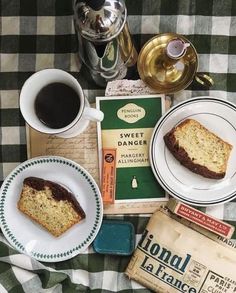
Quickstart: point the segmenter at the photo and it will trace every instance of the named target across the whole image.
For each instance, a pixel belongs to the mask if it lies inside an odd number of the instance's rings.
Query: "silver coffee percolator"
[[[127,74],[127,70],[135,66],[138,55],[133,43],[129,30],[127,22],[127,10],[123,0],[75,0],[74,5],[74,20],[75,28],[78,38],[78,53],[84,64],[88,67],[93,78],[96,83],[101,86],[105,86],[108,81],[124,78]]]

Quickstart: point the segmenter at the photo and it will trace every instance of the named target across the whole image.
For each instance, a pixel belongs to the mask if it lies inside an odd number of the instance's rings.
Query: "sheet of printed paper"
[[[28,127],[28,157],[34,157],[44,155],[48,155],[61,156],[72,160],[79,164],[87,170],[93,177],[99,185],[98,157],[97,150],[97,144],[96,123],[89,123],[89,126],[83,133],[76,137],[72,138],[62,138],[54,136],[43,134],[36,131]]]

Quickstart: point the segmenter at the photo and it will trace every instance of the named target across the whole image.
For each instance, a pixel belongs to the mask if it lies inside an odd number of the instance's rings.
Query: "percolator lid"
[[[109,41],[114,38],[120,33],[124,26],[126,21],[127,16],[127,12],[126,7],[123,0],[102,0],[84,1],[76,0],[74,7],[74,13],[76,29],[78,30],[83,37],[91,41],[100,42],[104,42]],[[104,2],[102,6],[100,5]],[[90,3],[93,2],[93,4]]]

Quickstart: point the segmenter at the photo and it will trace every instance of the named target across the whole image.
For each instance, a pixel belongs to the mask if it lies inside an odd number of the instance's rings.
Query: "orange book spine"
[[[116,149],[103,149],[102,152],[103,152],[102,161],[102,185],[101,183],[102,196],[104,204],[109,204],[114,203],[115,199],[116,176]]]

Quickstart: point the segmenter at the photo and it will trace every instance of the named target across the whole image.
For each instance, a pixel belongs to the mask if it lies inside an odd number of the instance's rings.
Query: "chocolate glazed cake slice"
[[[62,186],[54,182],[35,177],[29,177],[24,179],[23,187],[18,204],[18,209],[45,228],[53,235],[57,237],[66,231],[72,226],[80,221],[85,218],[85,214],[83,210],[73,194],[66,189]]]
[[[207,129],[197,121],[192,119],[187,119],[175,127],[164,136],[164,141],[167,147],[176,159],[184,166],[193,172],[203,176],[204,177],[214,179],[221,179],[225,177],[229,157],[233,146],[224,141],[216,135]]]

